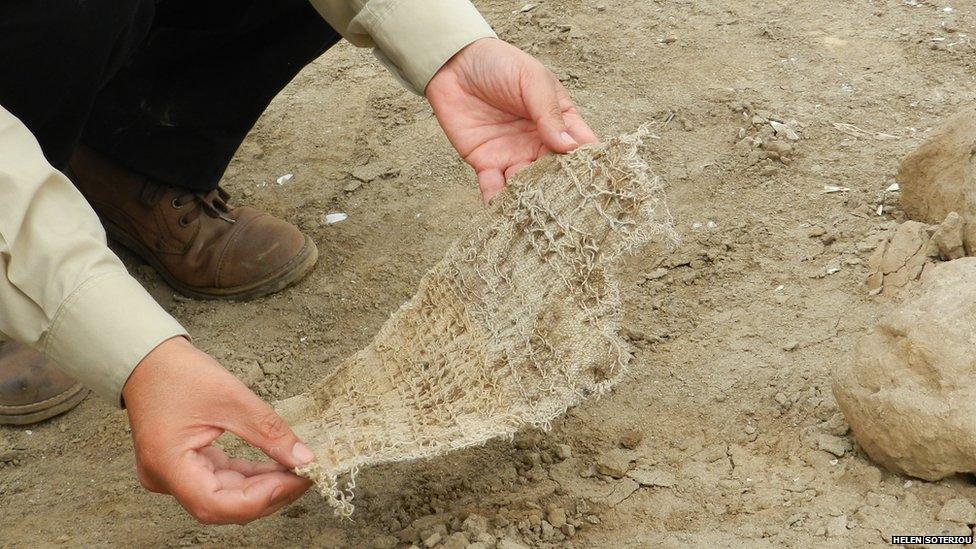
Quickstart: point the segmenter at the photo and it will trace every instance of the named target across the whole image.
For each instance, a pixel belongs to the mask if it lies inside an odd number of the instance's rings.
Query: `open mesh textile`
[[[349,516],[356,471],[363,466],[431,457],[509,435],[528,425],[547,428],[552,420],[587,397],[604,393],[624,375],[631,354],[617,332],[622,308],[612,266],[621,256],[656,235],[671,238],[670,219],[661,194],[661,185],[639,154],[644,131],[564,155],[544,158],[514,177],[488,208],[472,219],[471,228],[422,279],[415,295],[392,314],[368,346],[347,359],[310,391],[277,403],[277,409],[318,457],[316,462],[295,472],[313,480],[339,516]]]

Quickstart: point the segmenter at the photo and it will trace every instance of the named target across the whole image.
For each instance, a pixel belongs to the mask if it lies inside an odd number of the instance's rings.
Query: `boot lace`
[[[228,202],[230,195],[219,186],[208,192],[187,192],[173,199],[171,204],[174,209],[180,210],[188,206],[191,208],[179,218],[179,224],[184,227],[196,220],[201,215],[206,215],[212,218],[220,219],[231,224],[237,221],[228,215],[234,208]],[[165,189],[161,187],[153,198],[152,203],[158,202]]]

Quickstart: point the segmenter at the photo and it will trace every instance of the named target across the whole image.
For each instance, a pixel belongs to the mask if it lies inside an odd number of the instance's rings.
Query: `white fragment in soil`
[[[835,185],[824,185],[823,190],[824,194],[836,193],[840,193],[849,192],[850,190],[849,188]]]
[[[839,264],[833,263],[827,265],[825,269],[825,275],[829,276],[838,272],[842,269]]]
[[[707,228],[710,230],[714,230],[718,228],[718,227],[717,223],[712,220],[708,220],[707,224]]]
[[[695,222],[694,224],[693,222],[692,228],[696,230],[701,229],[703,226],[703,224],[699,222]]]
[[[776,287],[774,291],[776,292],[780,292],[784,290],[785,288],[785,286],[784,285],[780,285]]]
[[[537,7],[535,4],[527,4],[515,12],[512,13],[526,13],[530,11],[531,11]]]
[[[886,192],[899,192],[900,188],[899,183],[895,182],[897,183],[892,183],[888,188],[887,186]]]
[[[276,179],[276,182],[279,186],[287,183],[293,178],[293,174],[289,173],[281,176]]]
[[[884,212],[884,204],[879,204],[877,208],[876,212],[878,216],[882,216]]]
[[[770,120],[769,123],[772,127],[777,135],[785,137],[790,140],[795,141],[799,140],[800,137],[795,130],[788,125],[777,121]]]
[[[347,214],[343,213],[330,213],[325,215],[325,223],[330,225],[344,221],[348,218]]]

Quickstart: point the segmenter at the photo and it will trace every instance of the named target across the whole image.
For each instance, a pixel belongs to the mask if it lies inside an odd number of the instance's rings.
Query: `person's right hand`
[[[178,337],[163,342],[140,362],[123,387],[123,396],[130,420],[139,481],[147,490],[171,495],[198,521],[208,524],[246,523],[273,513],[299,497],[311,483],[291,473],[291,469],[311,462],[315,457],[270,406],[265,403],[209,356],[193,347],[185,338]],[[278,463],[261,463],[231,458],[210,444],[225,431],[230,431],[261,450]]]

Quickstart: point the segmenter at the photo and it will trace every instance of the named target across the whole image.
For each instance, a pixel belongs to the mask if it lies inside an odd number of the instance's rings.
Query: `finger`
[[[557,93],[563,115],[563,119],[567,127],[568,133],[580,144],[589,144],[598,142],[598,138],[579,113],[574,105],[562,83],[557,81]]]
[[[300,467],[315,460],[315,456],[307,446],[301,442],[284,420],[267,404],[241,385],[244,391],[233,405],[233,413],[227,416],[234,418],[225,425],[226,429],[239,436],[248,443],[264,452],[269,457],[289,469]]]
[[[505,177],[501,170],[497,169],[489,169],[478,172],[478,182],[483,202],[486,204],[499,192],[505,187]]]
[[[522,82],[522,98],[528,113],[537,126],[543,142],[552,152],[565,153],[577,148],[579,144],[570,134],[563,118],[563,109],[560,104],[557,86],[558,82],[550,72],[540,65],[537,70],[533,70]]]
[[[567,125],[568,132],[582,145],[596,143],[600,140],[582,118],[574,112],[563,115]]]
[[[504,175],[506,182],[517,173],[523,169],[531,165],[531,162],[525,161],[510,167],[505,170]]]

